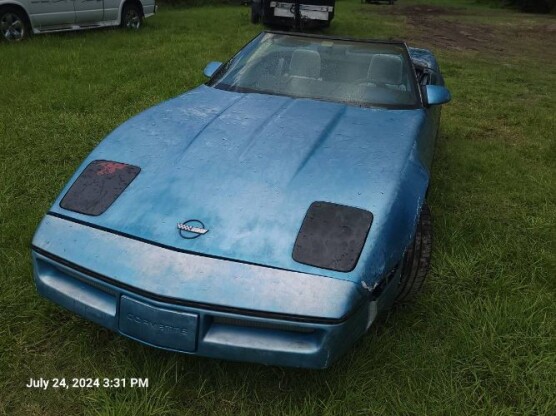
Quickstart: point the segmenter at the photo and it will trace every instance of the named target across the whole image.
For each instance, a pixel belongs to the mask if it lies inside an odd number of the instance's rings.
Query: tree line
[[[535,13],[550,13],[556,11],[556,0],[476,0],[482,3],[487,3],[500,5],[504,7],[514,7],[524,12]]]

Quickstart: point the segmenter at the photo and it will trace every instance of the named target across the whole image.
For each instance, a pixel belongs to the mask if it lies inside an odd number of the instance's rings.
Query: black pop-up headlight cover
[[[326,202],[313,202],[309,208],[306,214],[296,240],[293,251],[293,259],[297,262],[321,268],[343,272],[348,272],[354,269],[358,261],[372,223],[373,217],[372,213],[363,209]]]
[[[62,208],[83,214],[97,216],[105,212],[135,178],[139,173],[141,169],[139,167],[118,162],[99,160],[95,160],[87,166],[72,185],[59,204]]]

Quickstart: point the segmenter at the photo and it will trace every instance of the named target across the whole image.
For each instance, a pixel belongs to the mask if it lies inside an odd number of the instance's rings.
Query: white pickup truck
[[[23,39],[32,32],[36,34],[51,32],[88,29],[93,28],[113,26],[120,26],[133,29],[139,29],[143,18],[151,16],[156,12],[155,0],[0,0],[0,27],[1,35],[0,40],[15,41]]]

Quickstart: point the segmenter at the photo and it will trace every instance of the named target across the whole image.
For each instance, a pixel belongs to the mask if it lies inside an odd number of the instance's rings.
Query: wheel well
[[[20,12],[21,12],[27,26],[31,31],[32,27],[30,19],[25,9],[19,5],[11,3],[7,3],[9,4],[4,4],[0,5],[0,12],[7,9],[16,10]]]
[[[138,6],[141,12],[141,15],[144,16],[144,12],[143,7],[141,1],[137,0],[128,0],[126,1],[125,1],[122,7],[122,13],[126,6],[130,4],[134,4]]]

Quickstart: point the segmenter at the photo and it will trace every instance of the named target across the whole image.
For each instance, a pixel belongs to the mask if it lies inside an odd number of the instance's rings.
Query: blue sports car
[[[426,202],[435,138],[439,127],[440,105],[451,100],[432,52],[408,47],[402,42],[361,40],[264,31],[224,64],[212,62],[204,70],[210,79],[206,84],[140,113],[110,133],[80,166],[40,224],[32,242],[34,277],[40,295],[90,320],[143,343],[170,350],[203,356],[284,366],[326,368],[366,332],[378,314],[394,303],[410,298],[421,288],[429,265],[431,244],[431,217]]]

